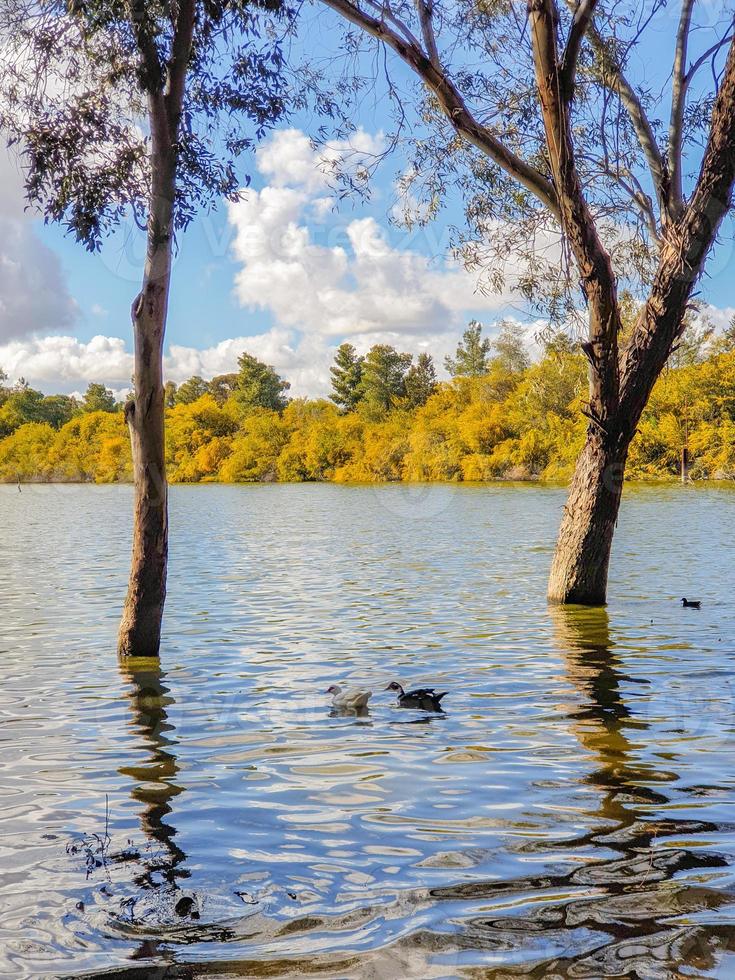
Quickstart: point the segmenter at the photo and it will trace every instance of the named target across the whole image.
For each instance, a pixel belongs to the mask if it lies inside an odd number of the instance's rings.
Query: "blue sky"
[[[195,372],[207,376],[235,369],[237,355],[245,348],[273,364],[292,383],[294,394],[326,394],[329,364],[336,346],[347,338],[361,350],[376,342],[388,342],[414,353],[427,348],[440,363],[472,316],[485,322],[490,333],[500,317],[511,315],[529,324],[529,336],[535,331],[533,316],[510,294],[486,297],[476,292],[476,277],[448,259],[448,229],[463,222],[460,202],[451,203],[428,229],[410,235],[388,220],[397,198],[394,182],[406,162],[396,153],[388,157],[376,172],[370,199],[338,200],[305,133],[315,127],[313,118],[295,117],[268,138],[254,157],[243,161],[243,169],[253,176],[245,202],[200,216],[182,236],[174,270],[167,339],[167,374],[178,382]],[[45,391],[81,391],[90,380],[102,381],[119,392],[127,388],[131,370],[129,308],[139,286],[145,238],[133,224],[117,230],[97,255],[88,253],[56,227],[44,226],[23,213],[21,182],[13,162],[0,156],[0,308],[0,364],[12,378],[21,375]],[[734,305],[732,283],[735,266],[730,225],[710,262],[700,289],[718,322],[726,322]],[[355,145],[368,152],[378,150],[390,120],[384,95],[379,88],[361,103]],[[671,41],[671,20],[664,21],[658,33],[663,48]]]

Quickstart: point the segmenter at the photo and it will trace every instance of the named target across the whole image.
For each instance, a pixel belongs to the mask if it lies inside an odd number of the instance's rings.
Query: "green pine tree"
[[[117,408],[114,396],[112,391],[106,388],[103,384],[95,383],[90,383],[85,394],[81,407],[84,412],[104,411],[105,412],[115,412]]]
[[[372,347],[365,357],[362,367],[362,399],[365,404],[368,415],[379,417],[388,412],[406,395],[405,381],[407,372],[412,362],[412,355],[398,352],[395,348],[389,345],[379,344]]]
[[[266,364],[250,354],[244,352],[238,359],[239,369],[234,397],[243,406],[249,408],[264,408],[280,412],[287,406],[288,398],[285,394],[290,387],[290,383],[282,379],[272,366]]]
[[[353,411],[362,397],[361,383],[364,358],[357,355],[355,348],[350,343],[343,343],[337,350],[333,364],[330,368],[332,391],[330,395],[331,400],[346,411]]]

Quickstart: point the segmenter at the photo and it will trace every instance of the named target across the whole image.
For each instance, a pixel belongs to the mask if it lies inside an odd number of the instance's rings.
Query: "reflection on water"
[[[115,968],[119,977],[185,976],[494,977],[650,977],[735,975],[733,704],[735,621],[730,606],[735,498],[723,491],[644,490],[627,496],[612,573],[614,600],[608,610],[547,608],[542,594],[562,493],[538,488],[279,487],[173,488],[172,571],[163,663],[118,664],[112,652],[127,555],[128,488],[34,488],[14,497],[0,487],[0,516],[8,570],[0,585],[5,616],[0,626],[0,976],[88,976]],[[335,712],[323,692],[332,683],[380,690],[390,680],[449,689],[443,717],[399,710],[390,694],[375,693],[366,715]],[[659,528],[673,526],[687,562],[674,561]],[[89,875],[78,842],[105,840]],[[675,597],[697,593],[705,600],[701,614],[683,613]],[[723,542],[715,556],[709,538]]]
[[[143,860],[143,873],[136,878],[136,885],[157,890],[164,886],[175,895],[179,887],[179,879],[188,878],[190,874],[185,866],[186,854],[176,843],[176,830],[167,819],[172,810],[172,800],[184,790],[175,782],[179,769],[174,752],[174,727],[168,720],[167,707],[175,703],[163,681],[165,676],[157,661],[139,664],[122,663],[121,674],[130,686],[131,724],[149,750],[147,757],[118,769],[119,773],[132,779],[131,797],[141,805],[141,829],[148,843],[160,845],[155,857]]]

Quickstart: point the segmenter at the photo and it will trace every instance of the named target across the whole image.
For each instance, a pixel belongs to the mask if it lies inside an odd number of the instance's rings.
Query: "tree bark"
[[[555,603],[573,603],[585,605],[603,605],[606,600],[608,569],[612,543],[620,505],[629,440],[625,438],[611,439],[591,424],[585,446],[578,460],[565,508],[548,583],[548,600]]]
[[[118,636],[118,653],[123,656],[158,656],[166,588],[168,545],[167,483],[165,469],[163,347],[170,285],[173,229],[172,225],[176,170],[176,157],[166,113],[159,99],[151,110],[152,166],[151,205],[148,224],[147,252],[142,289],[131,309],[135,352],[134,399],[127,404],[125,412],[131,440],[134,475],[134,510],[132,556],[128,590]]]

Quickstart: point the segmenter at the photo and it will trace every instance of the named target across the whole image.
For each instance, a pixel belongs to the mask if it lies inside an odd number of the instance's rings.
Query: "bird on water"
[[[686,598],[682,598],[681,601],[683,607],[689,608],[700,609],[701,607],[701,600],[690,600]]]
[[[406,692],[400,683],[393,681],[385,689],[396,693],[399,707],[438,712],[442,712],[441,700],[445,697],[448,692],[437,692],[432,688],[420,688]]]
[[[352,689],[343,690],[339,685],[332,685],[328,688],[326,693],[332,695],[332,703],[334,708],[343,711],[360,711],[366,708],[369,700],[372,696],[372,692],[368,690]]]

